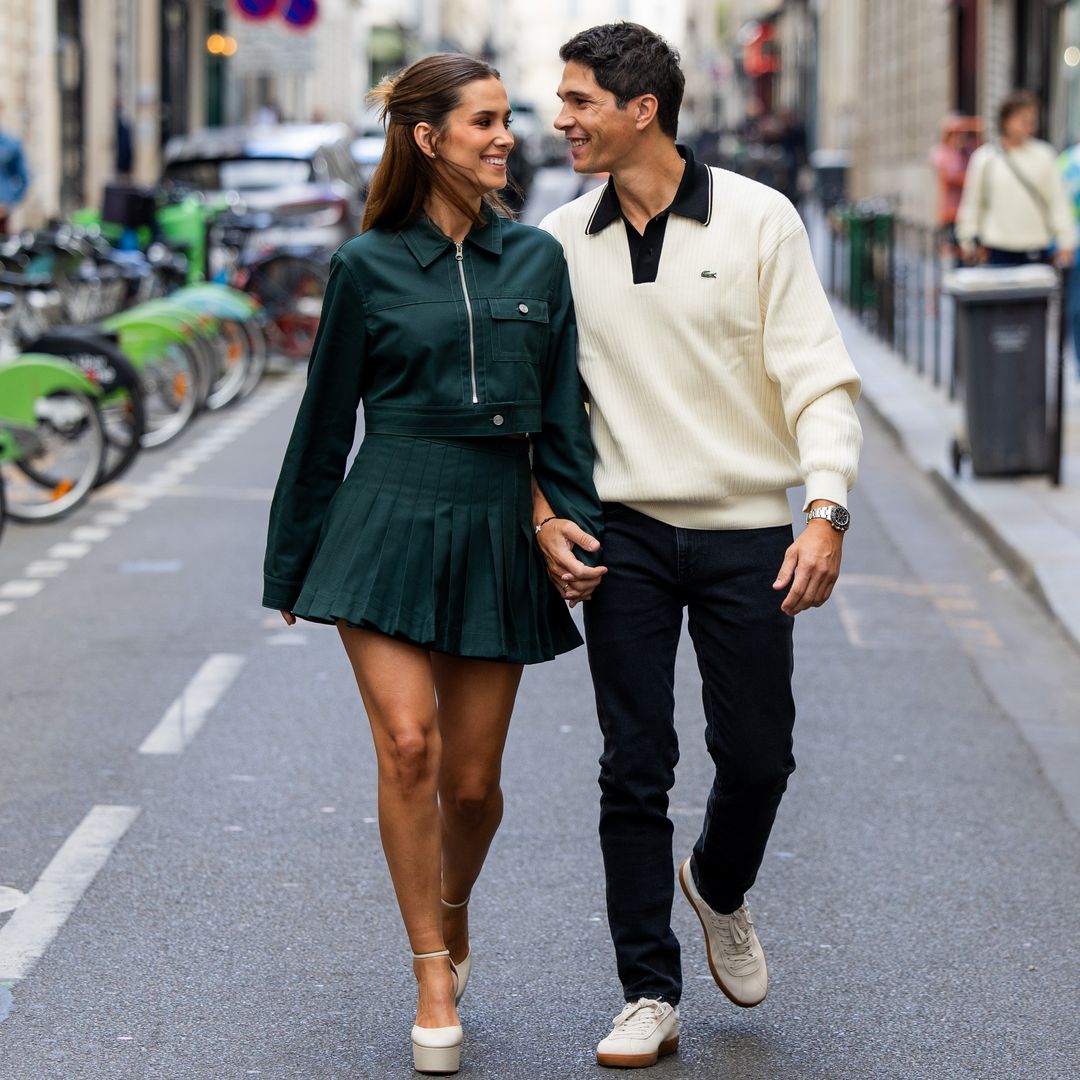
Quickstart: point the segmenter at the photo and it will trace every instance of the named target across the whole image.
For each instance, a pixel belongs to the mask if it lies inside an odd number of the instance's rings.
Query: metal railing
[[[946,273],[958,265],[956,247],[944,230],[907,220],[895,212],[895,200],[883,199],[836,205],[823,217],[827,227],[827,255],[818,247],[819,265],[823,260],[828,291],[899,355],[904,364],[955,399],[960,389],[956,356],[955,301],[941,288]],[[1047,347],[1048,381],[1056,386],[1048,422],[1052,444],[1049,474],[1054,485],[1060,483],[1061,449],[1064,423],[1063,406],[1064,350],[1067,337],[1063,288],[1059,287],[1051,297]]]
[[[953,306],[941,288],[944,274],[957,263],[944,231],[899,217],[891,200],[883,199],[835,207],[827,216],[829,228],[828,287],[833,296],[846,306],[921,375],[928,376],[935,387],[945,387],[952,398],[957,390],[952,351]]]

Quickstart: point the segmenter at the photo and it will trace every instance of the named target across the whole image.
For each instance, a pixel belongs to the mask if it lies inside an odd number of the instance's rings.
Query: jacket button
[[[530,308],[526,304],[522,303],[518,305],[518,309],[521,314],[528,314]]]
[[[504,417],[500,414],[496,414],[492,419],[493,424],[496,426],[501,426],[504,422]]]

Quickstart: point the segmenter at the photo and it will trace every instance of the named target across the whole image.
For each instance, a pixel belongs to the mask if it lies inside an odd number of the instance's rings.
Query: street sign
[[[281,0],[233,0],[235,10],[247,19],[258,20],[267,18],[275,12]]]
[[[290,0],[284,12],[283,17],[287,23],[297,28],[307,28],[317,19],[318,7],[316,0]]]
[[[317,71],[317,54],[315,34],[298,32],[284,21],[277,19],[254,22],[230,12],[228,34],[236,38],[236,52],[229,59],[230,71],[238,76],[255,75],[307,75]]]

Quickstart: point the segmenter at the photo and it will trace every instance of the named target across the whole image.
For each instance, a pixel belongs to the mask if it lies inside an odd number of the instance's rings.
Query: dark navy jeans
[[[793,619],[781,612],[782,594],[771,589],[793,535],[790,526],[725,532],[675,528],[619,504],[606,504],[603,561],[610,569],[584,611],[588,652],[604,746],[600,762],[600,837],[605,869],[608,917],[626,1001],[648,996],[677,1004],[682,990],[680,946],[670,924],[675,884],[668,799],[679,754],[674,718],[674,669],[685,609],[702,679],[706,745],[716,769],[692,863],[700,893],[714,909],[726,913],[737,909],[756,877],[780,801],[793,768],[792,737],[795,710],[791,691]]]

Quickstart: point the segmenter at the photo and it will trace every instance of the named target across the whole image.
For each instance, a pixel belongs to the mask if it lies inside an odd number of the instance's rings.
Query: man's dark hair
[[[560,56],[563,62],[576,62],[591,70],[599,86],[613,94],[620,109],[624,109],[632,98],[645,94],[655,95],[658,102],[657,121],[661,130],[672,138],[677,135],[678,117],[684,92],[685,78],[679,64],[679,54],[658,35],[641,25],[627,21],[592,27],[577,34],[561,47]]]

